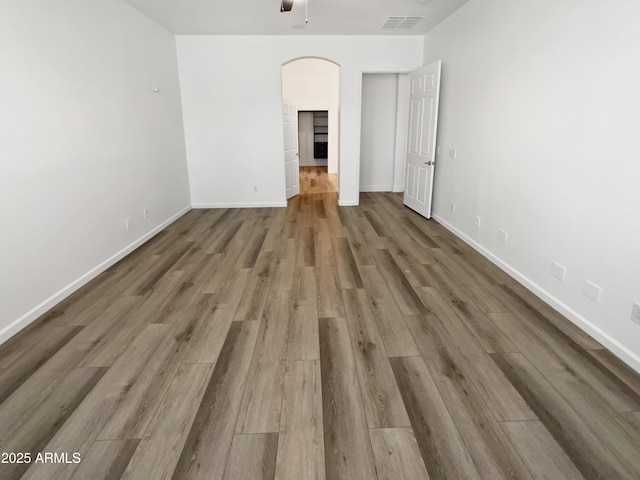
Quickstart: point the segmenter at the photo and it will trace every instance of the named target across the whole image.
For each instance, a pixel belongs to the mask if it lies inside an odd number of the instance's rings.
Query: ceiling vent
[[[406,29],[411,28],[424,18],[424,16],[389,16],[381,28],[386,29]]]

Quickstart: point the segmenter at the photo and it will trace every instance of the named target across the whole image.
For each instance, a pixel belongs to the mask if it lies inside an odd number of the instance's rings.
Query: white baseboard
[[[395,187],[394,185],[392,191],[395,192],[404,192],[404,186],[402,185],[396,185]]]
[[[0,344],[3,343],[67,297],[103,272],[161,231],[190,210],[191,210],[191,205],[183,209],[132,243],[92,269],[29,311],[0,331]]]
[[[394,189],[392,185],[360,185],[360,192],[390,192]]]
[[[358,206],[360,202],[356,201],[346,201],[338,200],[338,205],[341,206]]]
[[[192,208],[197,209],[204,209],[227,208],[261,208],[278,207],[278,208],[287,206],[287,201],[283,202],[275,202],[253,203],[196,203],[192,204]]]
[[[633,369],[640,374],[640,357],[617,340],[544,289],[540,286],[458,229],[437,214],[431,216],[439,223],[468,244],[548,304],[553,308],[603,345]]]

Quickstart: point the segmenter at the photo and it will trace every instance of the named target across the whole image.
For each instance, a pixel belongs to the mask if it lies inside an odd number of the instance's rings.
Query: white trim
[[[404,192],[404,185],[397,185],[392,187],[392,192]]]
[[[640,373],[640,357],[607,333],[564,303],[510,265],[501,259],[438,215],[434,214],[431,216],[439,223],[472,247],[552,307],[598,341],[632,368]]]
[[[192,208],[197,209],[204,209],[227,208],[258,208],[281,207],[286,207],[288,202],[276,202],[254,203],[196,203],[192,204]]]
[[[175,221],[187,212],[191,210],[192,206],[187,206],[159,225],[123,249],[113,255],[56,293],[54,294],[0,331],[0,345],[6,341],[64,299],[106,270]]]
[[[356,201],[344,201],[338,200],[338,205],[341,206],[358,206],[360,202]]]
[[[360,192],[391,192],[394,186],[390,185],[360,185]]]

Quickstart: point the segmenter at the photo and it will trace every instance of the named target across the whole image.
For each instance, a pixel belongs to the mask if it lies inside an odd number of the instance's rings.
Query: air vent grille
[[[381,28],[386,29],[404,29],[411,28],[424,18],[424,16],[389,16]]]

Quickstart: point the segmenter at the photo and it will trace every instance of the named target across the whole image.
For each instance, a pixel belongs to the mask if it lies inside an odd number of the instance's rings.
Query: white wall
[[[362,112],[361,135],[360,170],[360,191],[392,191],[393,187],[394,167],[396,140],[396,128],[398,96],[398,74],[369,74],[365,73],[362,78]]]
[[[129,246],[190,205],[174,37],[121,2],[114,0],[32,0],[0,3],[0,245],[0,342],[8,337],[128,251]],[[124,229],[124,217],[132,217],[131,230]],[[143,220],[143,208],[150,209],[150,219]],[[161,89],[158,94],[152,93],[152,86]]]
[[[341,204],[358,204],[358,194],[362,71],[399,72],[412,70],[422,64],[422,37],[405,36],[177,36],[177,43],[188,161],[193,205],[208,206],[235,205],[285,205],[282,117],[281,110],[281,65],[293,59],[310,56],[330,59],[341,66],[341,81],[339,195]],[[253,186],[258,186],[258,192],[253,192]]]
[[[640,326],[630,321],[632,301],[640,301],[640,160],[640,94],[640,31],[636,26],[640,13],[640,3],[620,0],[605,2],[597,0],[541,0],[526,3],[509,0],[473,0],[425,37],[425,64],[441,58],[443,62],[439,131],[440,154],[435,177],[434,215],[515,274],[532,289],[640,371]],[[603,288],[599,304],[582,295],[583,281],[589,280]],[[568,269],[564,283],[550,276],[551,261],[557,261]],[[498,228],[508,231],[508,243],[498,241]],[[457,148],[457,159],[448,158],[448,148]],[[475,215],[482,216],[481,228],[475,228]],[[456,213],[451,213],[450,202],[456,202]]]
[[[328,173],[337,173],[339,160],[339,119],[340,97],[340,67],[334,63],[319,58],[303,58],[285,64],[282,68],[282,97],[289,100],[300,110],[311,110],[328,111],[329,136],[328,155]]]

